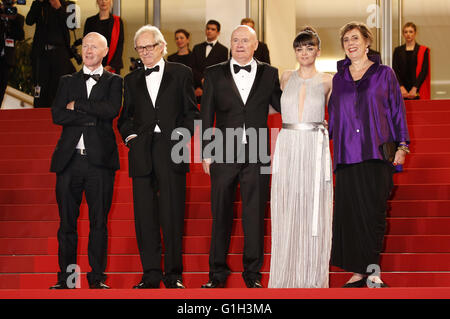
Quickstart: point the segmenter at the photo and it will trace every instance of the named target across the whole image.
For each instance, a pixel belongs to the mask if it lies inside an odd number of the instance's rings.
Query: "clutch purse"
[[[384,160],[390,163],[392,163],[393,162],[395,158],[395,154],[397,150],[397,144],[394,142],[386,142],[388,143],[384,143],[381,145],[381,149]]]

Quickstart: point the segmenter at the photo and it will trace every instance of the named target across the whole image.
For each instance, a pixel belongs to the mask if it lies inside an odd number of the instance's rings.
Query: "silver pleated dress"
[[[323,124],[326,103],[322,72],[309,79],[302,79],[297,72],[292,72],[281,97],[281,111],[283,126],[277,138],[272,170],[271,203],[271,213],[272,237],[269,288],[327,288],[329,284],[329,264],[332,234],[333,182],[328,133]]]

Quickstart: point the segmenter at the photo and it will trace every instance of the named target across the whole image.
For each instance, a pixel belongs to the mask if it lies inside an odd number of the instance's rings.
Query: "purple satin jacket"
[[[333,139],[333,169],[335,170],[338,164],[349,164],[358,163],[372,159],[383,159],[381,151],[381,145],[386,142],[392,142],[409,141],[409,135],[407,125],[405,108],[399,85],[394,72],[389,66],[380,64],[380,58],[377,54],[369,57],[374,63],[366,72],[359,82],[355,83],[350,73],[349,68],[351,62],[348,58],[337,62],[338,71],[333,78],[333,88],[328,105],[330,138]]]

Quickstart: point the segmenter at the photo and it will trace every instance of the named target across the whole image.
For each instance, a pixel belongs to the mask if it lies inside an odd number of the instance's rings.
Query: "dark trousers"
[[[242,201],[242,224],[244,233],[243,274],[244,282],[250,282],[261,279],[260,270],[263,264],[264,252],[264,221],[265,209],[268,197],[270,174],[261,174],[261,164],[241,164],[213,163],[210,168],[211,184],[211,206],[213,219],[209,262],[210,268],[209,278],[224,282],[231,273],[226,261],[228,253],[233,223],[233,204],[236,198],[236,189],[239,182]]]
[[[41,52],[40,56],[36,60],[33,72],[34,72],[37,84],[41,87],[40,97],[34,99],[34,108],[51,107],[57,91],[59,80],[61,76],[75,72],[75,69],[71,61],[67,49],[63,47],[57,47],[56,49]]]
[[[182,243],[184,224],[186,174],[175,172],[171,166],[170,149],[165,139],[159,134],[154,134],[152,142],[152,172],[149,176],[133,177],[133,187],[135,222],[136,236],[143,269],[142,281],[158,286],[162,278],[166,282],[181,279],[183,270],[182,255]],[[164,242],[164,279],[162,274],[161,263],[161,228]]]
[[[88,254],[89,262],[91,269],[87,276],[89,282],[104,281],[106,278],[105,272],[107,260],[107,245],[108,241],[107,226],[107,218],[112,202],[113,189],[115,172],[113,170],[95,166],[89,163],[87,156],[75,154],[65,170],[61,173],[57,175],[56,190],[56,197],[58,205],[60,217],[60,225],[57,236],[59,245],[58,254],[60,271],[58,274],[58,281],[65,281],[70,274],[66,272],[68,265],[77,264],[77,247],[78,241],[77,224],[77,220],[79,216],[79,209],[82,199],[83,190],[84,191],[89,210],[89,217],[90,227],[89,231]]]

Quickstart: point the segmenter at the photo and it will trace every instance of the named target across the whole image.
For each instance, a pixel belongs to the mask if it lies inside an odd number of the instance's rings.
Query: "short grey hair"
[[[145,25],[140,28],[135,34],[134,39],[134,46],[136,49],[136,44],[137,40],[142,34],[147,33],[151,33],[157,43],[162,43],[164,44],[164,48],[163,55],[167,55],[167,43],[163,35],[160,30],[156,27],[151,25]]]

